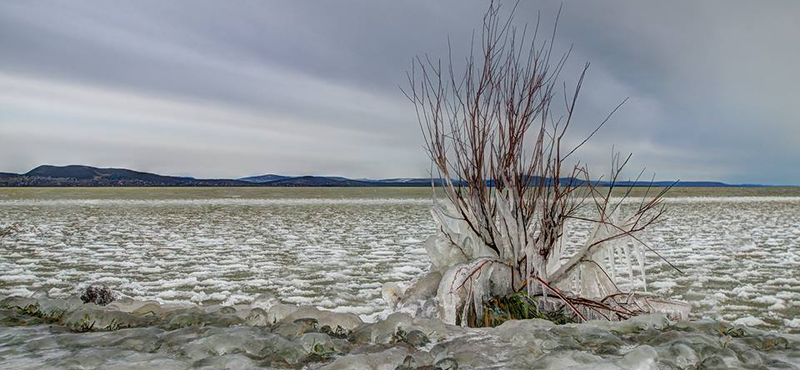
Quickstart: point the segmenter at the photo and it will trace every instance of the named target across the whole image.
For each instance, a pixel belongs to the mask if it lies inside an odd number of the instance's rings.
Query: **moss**
[[[500,298],[495,298],[484,304],[484,315],[479,326],[490,327],[498,326],[509,320],[533,319],[535,318],[547,320],[559,325],[563,324],[580,322],[572,315],[566,314],[562,310],[550,311],[543,311],[538,308],[535,301],[523,291],[512,295]]]

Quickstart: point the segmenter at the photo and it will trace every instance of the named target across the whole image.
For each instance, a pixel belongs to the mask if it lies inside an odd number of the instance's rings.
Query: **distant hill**
[[[433,181],[429,178],[352,179],[330,176],[289,176],[273,174],[246,177],[238,179],[197,179],[190,177],[167,176],[119,168],[101,168],[79,165],[59,166],[43,165],[23,174],[17,174],[0,172],[0,187],[110,187],[114,186],[147,187],[163,186],[168,187],[193,187],[197,186],[220,187],[248,186],[275,187],[429,187]],[[676,184],[671,181],[659,181],[652,184],[655,188],[673,185],[677,187],[760,187],[765,185],[731,185],[720,182],[698,181],[680,182]],[[649,182],[620,181],[615,185],[620,187],[639,186],[650,186]],[[585,184],[585,180],[562,178],[559,183]],[[433,184],[441,187],[443,179],[434,179]],[[594,185],[608,186],[608,182],[598,181]],[[545,183],[553,184],[554,180],[546,178]],[[535,182],[538,178],[531,178],[531,183]]]
[[[267,174],[265,175],[253,176],[241,178],[238,180],[247,182],[258,183],[265,183],[280,180],[291,178],[290,176],[286,176],[271,174]]]
[[[302,187],[408,187],[426,187],[431,185],[431,179],[427,178],[408,178],[386,179],[350,179],[342,177],[326,176],[297,176],[295,177],[270,174],[264,175],[241,178],[238,180],[257,183],[263,186]],[[435,179],[434,184],[441,186],[441,179]]]
[[[6,174],[0,175],[0,186],[16,187],[35,186],[43,187],[50,186],[60,187],[83,186],[109,187],[114,186],[148,186],[152,187],[159,186],[173,187],[178,186],[253,186],[252,182],[224,179],[196,179],[184,177],[164,176],[156,174],[116,168],[100,168],[79,165],[59,166],[43,165],[23,174]]]
[[[298,187],[364,187],[375,186],[375,182],[370,182],[354,180],[338,177],[305,176],[301,176],[299,177],[292,177],[265,183],[262,185],[269,186]]]

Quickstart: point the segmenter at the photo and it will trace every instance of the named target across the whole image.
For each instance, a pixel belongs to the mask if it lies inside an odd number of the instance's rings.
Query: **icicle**
[[[631,255],[628,244],[624,243],[620,245],[622,245],[625,257],[624,256],[627,269],[629,284],[629,290],[634,292],[635,288],[635,277],[632,266]]]
[[[461,320],[460,325],[463,327],[468,327],[468,316],[469,312],[470,304],[472,300],[472,291],[471,288],[467,295],[467,298],[463,301],[465,302],[462,308]]]
[[[612,245],[612,246],[609,250],[611,280],[615,284],[617,283],[616,274],[616,269],[617,269],[615,256],[616,246],[617,245]]]
[[[475,315],[478,322],[483,318],[483,302],[485,295],[484,284],[479,284],[473,288],[472,301],[473,306],[475,310]]]
[[[543,302],[545,303],[545,307],[543,308],[547,309],[546,304],[547,306],[547,295],[548,291],[544,283],[542,283],[541,286],[543,297]]]
[[[646,269],[646,253],[645,255],[646,249],[644,248],[640,248],[641,252],[641,259],[640,264],[642,279],[643,286],[644,292],[647,292],[647,288]]]
[[[570,279],[571,287],[571,291],[580,293],[579,287],[577,283],[577,278],[573,275]]]
[[[634,242],[633,245],[634,251],[634,255],[637,261],[640,270],[640,274],[644,288],[646,293],[646,282],[644,252],[644,248],[641,248],[637,242]]]

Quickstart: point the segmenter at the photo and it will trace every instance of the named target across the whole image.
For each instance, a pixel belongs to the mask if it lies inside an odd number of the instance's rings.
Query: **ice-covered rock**
[[[194,362],[193,368],[204,370],[249,370],[258,368],[257,362],[242,354],[229,354],[231,355],[216,356],[208,357]]]
[[[616,363],[620,368],[628,370],[658,370],[658,353],[652,347],[645,345],[635,348],[624,355],[622,359],[618,360]]]
[[[554,336],[550,335],[548,330],[554,326],[553,322],[539,319],[533,319],[529,320],[514,320],[508,321],[490,331],[501,341],[507,342],[513,345],[520,346],[528,346],[535,350],[540,351],[545,341],[554,340]]]
[[[283,319],[290,314],[298,310],[299,308],[298,306],[278,303],[271,306],[267,312],[267,318],[269,323],[274,324]]]
[[[428,318],[438,318],[439,312],[437,297],[437,293],[442,277],[442,273],[438,271],[431,271],[414,281],[410,286],[400,289],[393,286],[384,286],[383,294],[384,298],[396,312],[405,312],[410,314],[415,317]]]
[[[336,346],[333,339],[327,335],[322,333],[305,333],[298,337],[296,341],[298,343],[302,346],[307,353],[311,353],[319,355],[324,355],[336,352]]]
[[[247,317],[245,319],[245,324],[249,326],[269,326],[270,324],[267,312],[263,309],[259,307],[256,307],[251,309],[248,313]]]
[[[694,350],[690,346],[685,343],[679,342],[675,342],[660,352],[662,358],[671,365],[681,369],[690,368],[688,367],[693,366],[699,362],[699,358]]]
[[[123,297],[107,305],[107,308],[130,313],[138,316],[153,315],[162,315],[164,307],[156,301],[148,300],[143,301],[141,300],[137,300],[127,297]]]
[[[405,359],[410,353],[407,348],[400,346],[395,346],[380,352],[372,353],[353,354],[340,357],[335,360],[330,364],[320,367],[319,370],[393,370],[398,366],[402,365]]]
[[[138,317],[126,312],[119,311],[99,306],[92,303],[87,303],[78,309],[70,313],[64,320],[64,325],[71,330],[82,332],[87,331],[118,330],[118,329],[129,328],[154,325],[157,321],[151,317]]]
[[[458,364],[455,359],[451,358],[445,358],[441,360],[440,360],[435,363],[435,369],[448,370],[457,370],[458,368]]]
[[[395,282],[388,282],[382,285],[381,292],[382,298],[387,304],[391,309],[395,309],[405,293],[407,287],[403,284]]]
[[[290,339],[294,339],[300,336],[305,333],[310,332],[316,332],[316,324],[314,327],[310,327],[301,323],[282,321],[275,325],[271,328],[271,332],[279,335],[285,338]]]
[[[320,326],[328,326],[334,330],[340,328],[346,331],[352,331],[364,323],[357,315],[350,313],[344,313],[321,310],[314,307],[301,307],[290,312],[286,311],[282,318],[277,321],[290,322],[300,319],[310,318],[315,319]]]
[[[264,311],[268,311],[272,306],[279,302],[277,298],[270,294],[258,294],[254,299],[250,305],[253,308],[260,308],[264,310]]]
[[[426,335],[432,341],[439,341],[458,328],[447,326],[439,320],[414,318],[405,313],[393,313],[383,320],[360,327],[353,333],[354,341],[358,342],[385,343],[391,343],[400,329],[406,333],[417,330]]]
[[[220,356],[230,354],[243,354],[251,358],[271,361],[290,365],[294,365],[303,361],[308,353],[301,344],[286,339],[278,335],[245,327],[237,328],[213,328],[207,332],[205,336],[187,343],[181,347],[181,352],[191,359],[197,360],[213,356]]]
[[[123,298],[106,306],[84,304],[75,298],[66,300],[35,293],[32,297],[13,297],[0,300],[0,325],[4,326],[0,340],[0,368],[28,369],[87,368],[122,369],[158,368],[173,369],[247,369],[251,368],[362,369],[416,370],[442,368],[479,369],[483,368],[530,369],[564,368],[597,370],[608,369],[797,368],[800,362],[800,336],[776,333],[719,321],[672,322],[662,315],[641,316],[622,322],[593,321],[582,324],[557,325],[540,319],[508,321],[498,327],[473,329],[447,325],[438,320],[414,317],[406,313],[395,313],[373,323],[362,323],[351,316],[314,308],[274,304],[269,307],[278,323],[270,324],[268,310],[248,305],[224,306],[177,306]],[[335,330],[321,322],[354,328],[348,332]]]

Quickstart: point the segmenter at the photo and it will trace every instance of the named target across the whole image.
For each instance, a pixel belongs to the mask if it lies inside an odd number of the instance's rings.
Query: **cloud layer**
[[[411,57],[418,54],[446,57],[448,34],[457,52],[464,52],[487,4],[483,1],[439,1],[377,2],[364,0],[328,2],[253,1],[224,4],[212,1],[68,2],[0,2],[0,171],[26,171],[37,164],[89,164],[201,177],[234,177],[265,173],[343,175],[353,177],[425,176],[429,167],[410,103],[399,92]],[[633,167],[654,170],[659,178],[701,179],[800,185],[800,107],[796,102],[800,92],[800,48],[794,47],[800,34],[800,5],[795,2],[706,1],[638,2],[565,2],[557,42],[564,48],[574,44],[574,52],[565,72],[568,84],[586,60],[592,63],[580,107],[580,122],[573,131],[576,141],[623,99],[631,97],[625,107],[582,153],[583,160],[606,169],[612,147],[634,154]],[[517,23],[535,22],[538,10],[549,25],[561,2],[533,1],[519,4]]]

